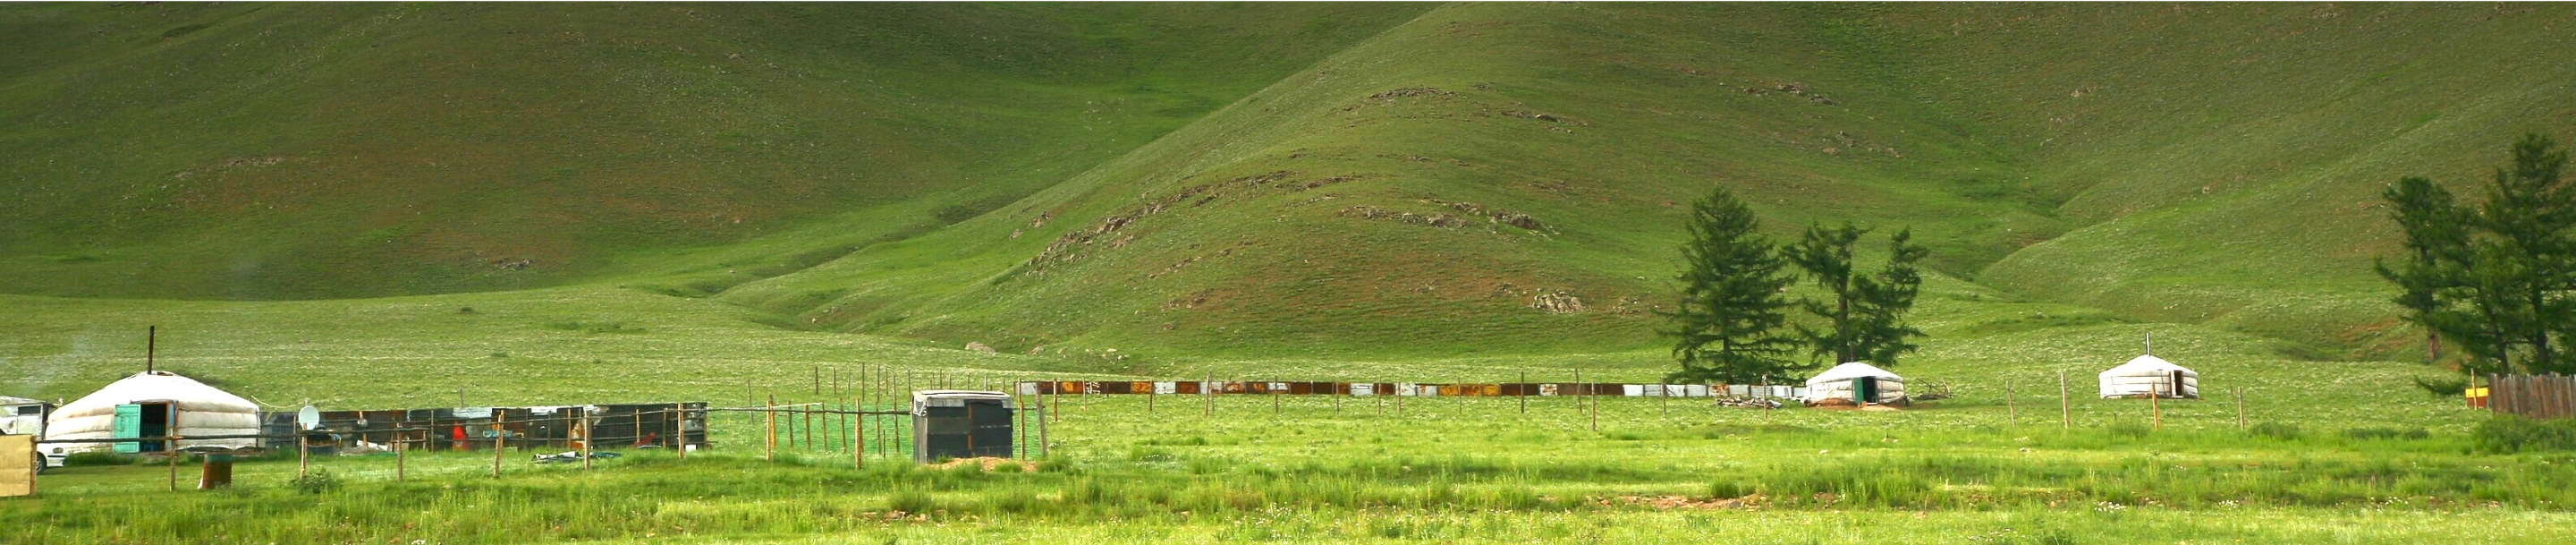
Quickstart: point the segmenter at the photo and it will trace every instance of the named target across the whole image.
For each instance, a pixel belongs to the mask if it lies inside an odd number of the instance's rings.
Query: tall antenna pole
[[[2145,355],[2152,355],[2152,333],[2147,333],[2145,336]]]
[[[153,372],[155,368],[154,362],[157,350],[157,326],[147,326],[147,373]]]

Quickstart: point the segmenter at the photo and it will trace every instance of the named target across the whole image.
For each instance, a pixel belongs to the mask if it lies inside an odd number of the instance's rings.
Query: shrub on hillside
[[[2305,433],[2297,425],[2273,422],[2265,422],[2252,425],[2247,431],[2253,435],[2283,440],[2297,440]]]
[[[2537,420],[2514,416],[2498,416],[2479,423],[2472,433],[2480,450],[2493,453],[2513,453],[2525,451],[2556,450],[2576,450],[2576,420],[2561,419],[2553,420]]]
[[[2345,437],[2353,439],[2407,439],[2412,440],[2429,438],[2430,434],[2428,430],[2420,427],[2410,428],[2388,427],[2364,427],[2347,429],[2342,432]]]
[[[327,469],[315,469],[309,473],[298,477],[290,481],[292,487],[300,492],[310,494],[320,494],[329,492],[339,489],[342,485],[341,481]]]
[[[2455,377],[2431,379],[2417,378],[2412,380],[2416,386],[2435,398],[2453,398],[2462,396],[2470,385],[2466,378]]]
[[[101,451],[86,451],[67,455],[64,460],[64,465],[68,467],[87,466],[103,466],[130,465],[136,463],[137,458],[120,455],[113,452]]]

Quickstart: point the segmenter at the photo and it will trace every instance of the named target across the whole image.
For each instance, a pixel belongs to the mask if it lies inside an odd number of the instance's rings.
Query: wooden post
[[[492,474],[496,478],[500,476],[507,435],[505,423],[506,415],[501,408],[494,408],[493,412],[495,419],[495,444]]]
[[[678,458],[685,459],[690,445],[685,427],[685,421],[688,414],[685,409],[685,403],[674,403],[673,410],[665,415],[670,424],[669,428],[673,433],[672,447]]]
[[[2163,395],[2160,389],[2151,384],[2150,387],[2150,396],[2152,420],[2151,429],[2160,429],[2161,425],[2161,420],[2160,399]]]
[[[868,412],[868,403],[858,403],[858,439],[849,439],[854,444],[850,449],[850,468],[868,468]]]
[[[1212,375],[1208,375],[1203,379],[1201,387],[1204,404],[1203,417],[1212,417],[1215,404],[1214,398],[1217,388],[1212,379]]]
[[[767,423],[766,428],[766,449],[764,460],[774,461],[777,444],[776,403],[773,394],[764,408]]]
[[[1150,416],[1155,413],[1155,400],[1158,394],[1157,385],[1152,382],[1148,382],[1147,394],[1148,396],[1148,410]]]
[[[1668,385],[1662,385],[1658,385],[1659,399],[1659,408],[1663,417],[1669,417],[1669,400],[1671,396],[1671,392]]]
[[[2244,408],[2244,400],[2243,387],[2235,388],[2236,398],[2237,418],[2241,431],[2248,429],[2246,419]]]
[[[1048,427],[1047,420],[1051,419],[1048,415],[1055,409],[1051,405],[1043,404],[1040,407],[1041,412],[1038,425],[1039,435],[1039,455],[1042,459],[1049,455]]]
[[[1281,412],[1281,393],[1274,390],[1268,393],[1270,393],[1273,400],[1274,412],[1274,417],[1278,416]],[[1268,386],[1266,382],[1264,386]]]
[[[177,426],[177,404],[173,403],[169,405],[169,425],[165,426],[164,448],[169,458],[168,464],[169,480],[168,486],[170,491],[176,491],[177,473],[177,467],[180,454],[175,443],[178,437],[175,433]]]
[[[1590,383],[1584,382],[1578,369],[1575,373],[1575,378],[1579,392],[1577,399],[1579,411],[1588,417],[1590,422],[1590,430],[1597,432],[1597,414],[1593,408],[1595,401],[1588,399],[1592,389]]]
[[[2005,383],[2007,407],[2010,425],[2014,428],[2018,426],[2017,408],[2014,401],[2012,382],[2008,378]]]
[[[582,446],[583,466],[586,471],[594,468],[592,459],[595,453],[595,447],[596,437],[592,427],[593,416],[585,409],[579,422],[578,422],[582,438]],[[641,433],[640,424],[640,410],[638,432]]]
[[[306,476],[309,465],[309,450],[306,444],[305,430],[298,429],[295,434],[296,437],[295,442],[296,448],[299,454],[299,478]]]
[[[407,476],[407,463],[406,459],[407,447],[408,442],[401,439],[402,432],[397,432],[393,446],[395,451],[397,463],[397,482],[406,480]]]
[[[1529,392],[1525,391],[1528,385],[1527,380],[1526,371],[1519,372],[1518,383],[1514,386],[1518,389],[1525,389],[1518,392],[1517,400],[1519,413],[1525,415],[1527,407],[1527,399]]]
[[[2062,429],[2071,429],[2071,404],[2069,396],[2067,381],[2064,371],[2059,371],[2058,376],[2060,384]]]

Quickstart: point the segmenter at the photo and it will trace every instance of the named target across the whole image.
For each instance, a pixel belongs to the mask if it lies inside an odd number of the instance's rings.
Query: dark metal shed
[[[1011,395],[998,391],[929,390],[913,392],[914,456],[916,463],[930,463],[938,460],[979,457],[1012,457],[1015,451],[1013,428],[1015,406]]]

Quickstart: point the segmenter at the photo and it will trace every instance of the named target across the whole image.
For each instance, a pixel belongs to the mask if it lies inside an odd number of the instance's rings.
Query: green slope
[[[690,6],[19,6],[4,19],[27,54],[0,61],[0,131],[20,219],[0,226],[0,278],[19,293],[178,297],[328,297],[574,284],[718,298],[778,326],[990,345],[1015,354],[1053,346],[1088,371],[1125,371],[1190,361],[1350,361],[1652,351],[1683,204],[1718,183],[1749,197],[1777,236],[1816,220],[1911,228],[1933,244],[1946,293],[1980,322],[1944,326],[1962,332],[2173,321],[2268,336],[2302,357],[2385,357],[2411,352],[2366,264],[2392,244],[2372,194],[2402,173],[2468,184],[2522,131],[2575,134],[2567,27],[2576,10],[2559,6],[2263,5],[1192,5]],[[2025,302],[2053,303],[2054,318],[2020,316]]]
[[[621,275],[697,269],[675,289],[708,289],[826,259],[858,244],[955,221],[1017,198],[1146,141],[1423,8],[1404,5],[721,5],[53,4],[0,8],[0,102],[0,259],[0,292],[86,296],[220,298],[314,298],[521,288]]]
[[[1748,194],[1780,235],[1809,220],[1912,227],[1935,244],[1941,270],[2027,297],[2091,305],[2134,320],[2203,322],[2356,353],[2392,354],[2403,340],[2366,265],[2391,244],[2372,195],[2401,173],[2429,173],[2463,184],[2519,131],[2567,132],[2567,8],[2371,6],[1902,5],[1896,6],[1450,5],[1353,47],[1149,145],[981,219],[727,293],[727,298],[839,328],[1029,349],[1044,345],[1147,346],[1182,354],[1405,355],[1629,349],[1649,346],[1683,202],[1718,183]],[[1583,301],[1580,312],[1534,308],[1560,292]],[[1498,222],[1517,214],[1535,218],[1536,230]]]

